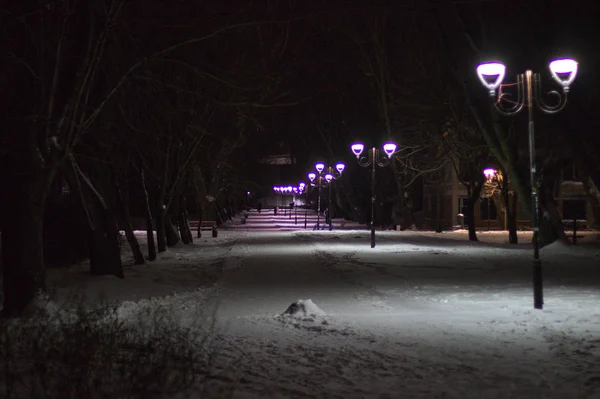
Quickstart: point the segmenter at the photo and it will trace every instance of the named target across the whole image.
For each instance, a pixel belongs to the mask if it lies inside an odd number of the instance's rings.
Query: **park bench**
[[[216,226],[216,222],[214,221],[203,221],[201,222],[200,223],[200,230],[211,230]]]
[[[197,229],[198,233],[197,237],[201,237],[201,231],[204,230],[212,230],[212,236],[216,238],[217,234],[216,227],[217,225],[215,221],[209,221],[211,220],[207,221],[203,221],[199,222],[195,221],[190,221],[190,228],[193,229]]]

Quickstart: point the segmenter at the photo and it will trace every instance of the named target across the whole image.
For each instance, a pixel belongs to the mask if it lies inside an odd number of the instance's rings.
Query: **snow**
[[[250,212],[247,224],[242,225],[239,216],[219,230],[218,238],[204,237],[191,245],[179,245],[159,255],[159,260],[140,266],[125,266],[125,279],[88,276],[86,264],[49,272],[52,303],[66,302],[73,292],[83,293],[91,304],[101,296],[119,301],[118,314],[124,319],[136,317],[143,309],[160,306],[170,308],[182,324],[191,322],[198,309],[215,309],[216,331],[220,341],[217,365],[220,375],[215,384],[230,387],[234,398],[292,397],[399,398],[600,398],[600,235],[584,230],[577,246],[555,243],[540,250],[544,274],[544,310],[534,310],[531,277],[532,252],[530,232],[519,232],[519,245],[507,244],[507,232],[478,232],[480,242],[468,242],[466,230],[439,233],[412,231],[376,231],[377,247],[370,248],[370,233],[361,226],[336,220],[334,231],[311,231],[316,215],[310,215],[309,229],[303,230],[304,214],[296,220],[264,210],[261,214]],[[306,311],[290,315],[284,314],[292,303],[302,304]],[[123,259],[131,264],[132,256],[124,249]],[[144,232],[136,232],[145,250]]]

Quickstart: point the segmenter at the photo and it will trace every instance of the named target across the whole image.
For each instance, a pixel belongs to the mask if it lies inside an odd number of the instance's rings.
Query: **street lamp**
[[[558,59],[549,64],[550,71],[556,82],[562,86],[562,95],[556,91],[548,92],[559,100],[556,105],[549,105],[544,102],[541,93],[541,82],[540,75],[529,70],[517,75],[517,102],[504,98],[508,95],[502,92],[501,84],[505,74],[505,66],[497,62],[481,64],[477,68],[478,77],[489,92],[490,97],[495,108],[504,115],[515,115],[526,106],[528,110],[528,129],[531,189],[531,214],[534,252],[533,265],[534,309],[543,309],[543,285],[542,268],[539,253],[539,228],[538,223],[539,201],[538,190],[536,180],[535,145],[533,110],[533,102],[543,113],[552,114],[558,112],[565,107],[570,86],[576,76],[578,67],[577,62],[571,59]],[[507,107],[503,106],[503,99],[513,105]],[[499,94],[496,96],[496,90],[500,86]]]
[[[304,200],[305,216],[304,227],[306,230],[307,226],[307,194],[306,185],[304,182],[300,182],[299,185],[299,190],[301,194],[304,194]]]
[[[332,224],[332,217],[333,213],[332,208],[332,181],[336,179],[340,178],[345,168],[345,164],[340,162],[335,165],[335,169],[331,166],[327,167],[327,172],[324,177],[329,186],[328,213],[327,217],[329,220],[329,230],[331,231],[333,227]]]
[[[293,204],[294,212],[295,225],[297,225],[297,206],[295,200],[296,200],[296,196],[299,192],[299,187],[297,186],[295,187],[293,187],[292,204]]]
[[[313,172],[309,173],[308,176],[312,184],[312,182],[317,178],[318,197],[317,208],[317,219],[316,230],[320,230],[320,221],[321,193],[321,189],[323,177],[322,178],[321,174],[325,167],[324,163],[318,163],[314,166],[318,173],[318,175]]]
[[[356,143],[351,145],[351,149],[358,161],[358,164],[362,167],[367,167],[372,166],[371,187],[372,194],[371,201],[371,248],[375,248],[375,232],[374,217],[376,196],[375,193],[375,186],[376,166],[383,167],[387,166],[390,162],[392,156],[396,151],[397,146],[393,143],[387,143],[383,145],[383,151],[385,154],[384,156],[379,149],[373,146],[368,152],[367,156],[361,156],[365,146],[361,143]]]
[[[293,201],[293,188],[292,186],[288,186],[286,190],[287,193],[292,196],[292,203]],[[287,218],[291,220],[292,209],[290,208],[289,217]]]
[[[273,210],[274,208],[274,215],[278,214],[277,213],[278,195],[281,191],[281,188],[278,186],[274,186],[273,189],[274,190],[276,194],[275,195],[275,199],[274,203],[275,203]]]
[[[492,180],[496,174],[496,171],[492,168],[486,168],[483,172],[484,176],[486,177],[486,181],[488,185],[491,185]],[[486,197],[487,199],[487,213],[488,229],[486,230],[490,231],[490,221],[491,217],[490,215],[491,209],[490,204],[493,193],[493,191],[491,191],[490,195]]]

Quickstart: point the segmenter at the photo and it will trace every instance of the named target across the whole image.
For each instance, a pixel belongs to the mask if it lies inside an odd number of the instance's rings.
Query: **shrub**
[[[203,315],[200,307],[187,327],[172,308],[157,301],[149,302],[150,306],[142,306],[129,302],[136,310],[125,317],[123,305],[103,305],[93,309],[85,309],[80,297],[76,309],[59,308],[42,298],[24,318],[0,322],[0,396],[8,398],[34,397],[39,398],[90,398],[111,397],[126,398],[175,397],[203,385],[210,374],[211,362],[214,358],[211,348],[214,330],[214,319]]]

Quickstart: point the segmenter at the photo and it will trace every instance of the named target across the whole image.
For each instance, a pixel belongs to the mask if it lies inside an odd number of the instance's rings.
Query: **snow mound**
[[[327,314],[322,310],[310,299],[306,299],[304,300],[300,299],[291,304],[281,316],[289,316],[297,318],[303,318],[310,317],[315,318],[318,316],[324,316]]]

